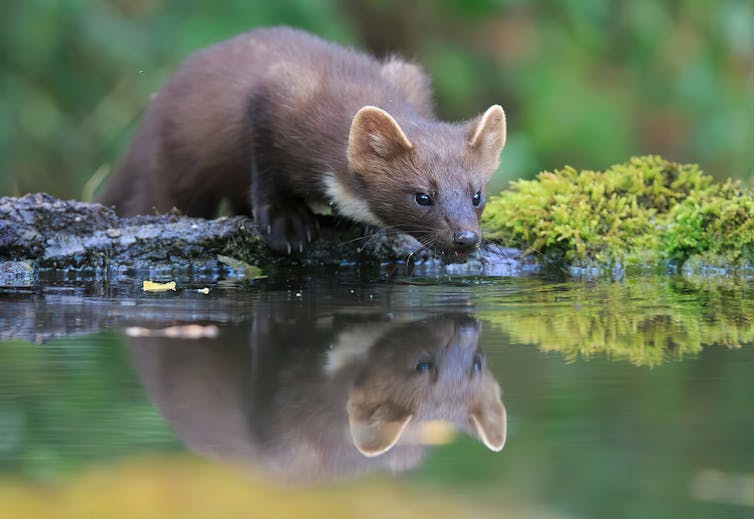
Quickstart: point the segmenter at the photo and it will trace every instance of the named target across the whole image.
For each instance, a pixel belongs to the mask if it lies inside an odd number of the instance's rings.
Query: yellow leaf
[[[175,291],[176,289],[176,283],[173,281],[165,283],[159,283],[147,280],[143,280],[143,291],[151,291],[155,292],[166,291],[170,290]]]

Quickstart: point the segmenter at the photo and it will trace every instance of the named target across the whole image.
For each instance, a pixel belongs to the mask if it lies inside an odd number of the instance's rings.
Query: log
[[[53,274],[67,279],[80,278],[117,282],[132,277],[135,272],[176,280],[235,275],[234,270],[217,257],[224,256],[265,268],[272,266],[381,266],[408,263],[424,272],[510,274],[517,274],[524,266],[518,256],[518,251],[487,244],[469,258],[467,263],[446,266],[437,254],[424,248],[415,240],[407,235],[375,231],[326,216],[321,216],[321,236],[298,258],[285,258],[274,255],[266,246],[263,236],[251,220],[244,216],[223,217],[212,220],[182,216],[176,212],[160,215],[119,218],[112,209],[98,204],[72,200],[64,201],[43,192],[24,196],[0,198],[0,286],[30,286]]]

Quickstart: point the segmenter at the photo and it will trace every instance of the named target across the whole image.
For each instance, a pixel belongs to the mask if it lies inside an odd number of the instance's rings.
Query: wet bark
[[[409,261],[427,268],[445,268],[441,259],[406,235],[374,233],[360,226],[337,221],[332,217],[322,217],[321,236],[298,258],[280,258],[269,251],[261,234],[249,218],[238,216],[207,220],[172,214],[119,218],[113,210],[99,204],[60,200],[47,194],[32,194],[20,198],[0,197],[0,286],[27,285],[36,281],[42,272],[57,271],[72,276],[84,276],[90,279],[117,280],[136,271],[168,273],[178,277],[192,276],[200,272],[210,276],[229,268],[217,256],[232,257],[257,266],[276,265],[384,265]],[[514,270],[520,267],[515,252],[486,245],[464,265],[452,265],[453,272],[488,270]]]

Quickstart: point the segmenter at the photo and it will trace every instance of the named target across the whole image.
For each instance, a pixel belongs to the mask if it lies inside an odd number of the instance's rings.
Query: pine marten
[[[312,312],[303,305],[284,313],[275,301],[261,301],[251,311],[255,320],[222,327],[218,337],[191,340],[145,335],[126,338],[134,363],[151,399],[181,440],[193,451],[209,457],[249,465],[298,483],[335,479],[375,470],[404,471],[421,463],[433,429],[448,438],[456,431],[464,431],[493,451],[500,451],[506,442],[507,418],[498,383],[480,346],[481,322],[468,315],[443,314],[419,320],[399,312],[389,322],[383,313],[338,314],[327,327],[322,327],[322,312]]]
[[[312,208],[330,205],[338,214],[366,224],[406,232],[426,246],[445,253],[451,261],[461,261],[482,242],[479,219],[485,204],[485,185],[498,166],[506,135],[505,115],[500,105],[493,105],[483,114],[465,123],[439,122],[433,113],[429,78],[420,67],[393,56],[381,61],[290,27],[258,28],[199,51],[190,56],[150,102],[128,152],[118,166],[100,200],[124,216],[167,211],[174,207],[191,216],[215,217],[220,201],[227,198],[234,213],[250,214],[266,234],[270,248],[281,254],[299,253],[315,237],[317,226]]]

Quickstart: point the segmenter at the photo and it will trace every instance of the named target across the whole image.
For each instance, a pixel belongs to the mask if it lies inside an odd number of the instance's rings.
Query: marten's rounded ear
[[[390,402],[383,402],[376,404],[361,402],[361,396],[352,394],[347,406],[351,435],[355,446],[365,457],[375,457],[388,451],[397,443],[401,435],[414,416],[406,409]]]
[[[468,132],[468,144],[472,153],[476,155],[481,163],[484,169],[492,170],[496,170],[499,164],[499,155],[505,145],[506,139],[506,118],[503,109],[500,105],[493,105],[482,115],[469,123]]]
[[[350,129],[348,147],[348,159],[352,169],[360,169],[375,159],[390,160],[414,147],[393,117],[382,109],[372,106],[363,106],[354,117]]]
[[[492,383],[485,388],[479,398],[475,398],[470,411],[469,420],[478,438],[490,449],[496,452],[502,450],[506,440],[506,435],[507,423],[506,412],[501,400],[499,387],[496,383]]]

